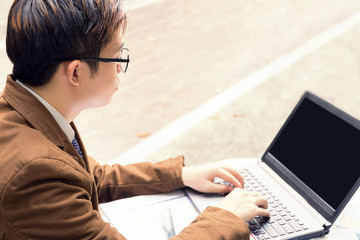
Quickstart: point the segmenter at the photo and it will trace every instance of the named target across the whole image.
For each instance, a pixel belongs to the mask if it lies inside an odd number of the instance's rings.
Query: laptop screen
[[[273,156],[325,201],[329,205],[334,209],[337,209],[342,201],[356,182],[360,175],[359,171],[360,155],[360,130],[338,116],[339,112],[344,113],[338,110],[331,112],[325,109],[307,98],[304,98],[276,139],[268,150]]]

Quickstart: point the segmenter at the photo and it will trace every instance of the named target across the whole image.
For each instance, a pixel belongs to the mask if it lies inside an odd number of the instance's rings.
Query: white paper
[[[186,191],[187,191],[189,196],[196,206],[198,208],[199,212],[203,212],[208,206],[214,206],[214,207],[218,206],[220,202],[224,197],[219,194],[208,194],[200,193],[191,189],[187,189]]]
[[[344,211],[339,218],[339,219],[336,223],[336,225],[344,228],[349,229],[356,231],[360,233],[360,206],[355,205],[353,204],[349,204],[344,210]]]
[[[139,208],[140,207],[148,206],[173,199],[180,197],[185,196],[185,193],[181,190],[177,190],[172,192],[160,194],[150,195],[144,195],[128,198],[118,200],[107,203],[100,204],[102,208],[106,215],[107,214],[112,214],[113,209],[115,209],[119,211],[127,211]],[[110,219],[112,218],[108,215],[108,218]]]
[[[179,233],[195,219],[198,214],[182,190],[179,190],[174,192],[164,194],[141,196],[114,201],[109,203],[101,204],[101,207],[104,214],[110,221],[113,227],[117,228],[120,233],[130,240],[145,239],[150,239],[158,240],[167,239]]]

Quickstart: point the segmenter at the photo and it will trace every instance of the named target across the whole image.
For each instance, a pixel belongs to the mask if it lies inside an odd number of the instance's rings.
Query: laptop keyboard
[[[262,217],[258,216],[248,222],[248,226],[253,235],[259,240],[264,240],[286,235],[291,233],[298,232],[308,229],[303,222],[296,217],[287,206],[286,206],[255,176],[247,169],[242,169],[240,171],[245,181],[245,189],[251,191],[255,191],[260,193],[267,198],[268,202],[268,209],[271,214],[271,218]]]

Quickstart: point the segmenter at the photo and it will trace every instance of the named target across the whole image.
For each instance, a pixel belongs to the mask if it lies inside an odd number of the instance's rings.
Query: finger
[[[268,203],[266,198],[261,196],[262,197],[256,197],[255,202],[256,205],[262,208],[267,209],[268,207]]]
[[[271,212],[266,209],[258,207],[256,211],[256,215],[258,216],[271,217],[270,213]]]
[[[228,193],[232,191],[233,189],[232,187],[224,184],[219,184],[211,183],[211,185],[209,185],[209,187],[208,192],[219,193]]]
[[[236,187],[239,188],[243,188],[243,185],[241,183],[235,176],[225,169],[221,167],[222,168],[219,168],[216,176],[219,177],[232,184]]]
[[[225,167],[221,167],[224,169],[228,172],[232,174],[237,180],[238,181],[241,183],[241,187],[239,186],[241,188],[243,188],[244,184],[244,179],[242,175],[237,171],[231,168]],[[237,186],[234,184],[237,188],[238,186]]]

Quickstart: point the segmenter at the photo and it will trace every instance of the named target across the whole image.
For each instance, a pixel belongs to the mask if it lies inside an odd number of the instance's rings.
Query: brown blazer
[[[26,239],[39,240],[60,239],[74,239],[78,240],[93,239],[103,240],[124,238],[118,231],[103,221],[98,211],[99,203],[142,194],[152,194],[170,191],[184,187],[181,176],[183,161],[183,157],[174,158],[156,164],[146,163],[127,165],[101,166],[92,159],[87,157],[85,150],[74,124],[71,122],[85,159],[81,158],[47,109],[32,95],[14,81],[9,76],[3,93],[0,94],[0,240],[10,239],[17,240]],[[182,231],[175,239],[249,239],[248,229],[245,223],[230,212],[213,207],[209,207],[195,219],[193,223]]]

